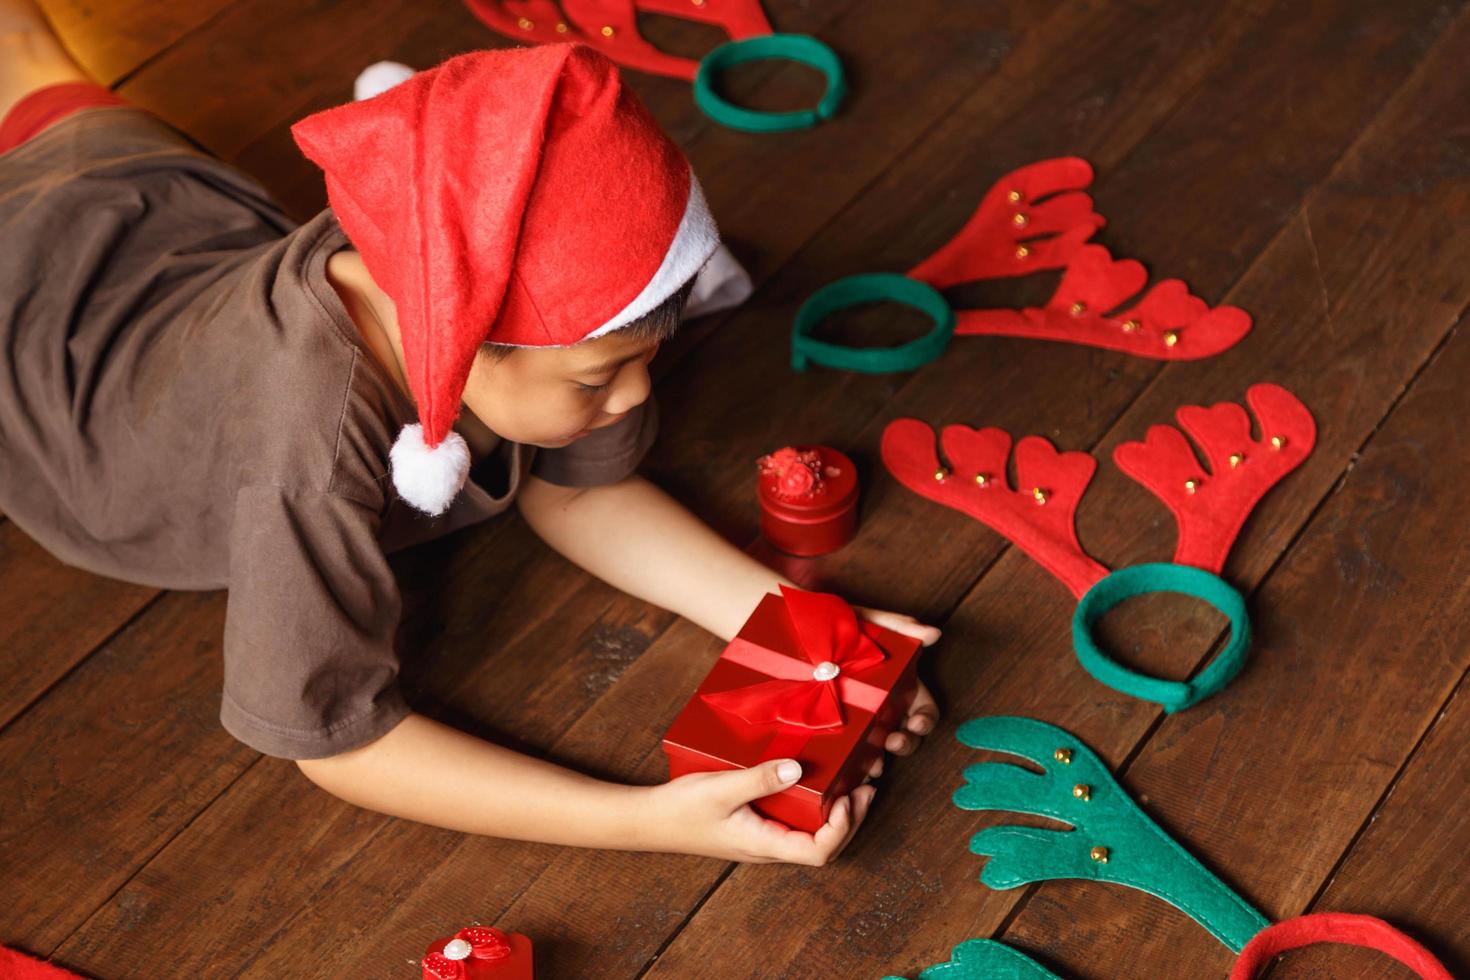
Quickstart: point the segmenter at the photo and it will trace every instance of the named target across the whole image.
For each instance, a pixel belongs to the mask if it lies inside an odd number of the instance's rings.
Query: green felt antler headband
[[[953,794],[953,802],[962,809],[1011,812],[1050,818],[1068,826],[1064,831],[1002,825],[981,830],[971,838],[970,851],[988,858],[979,880],[993,888],[1006,889],[1044,880],[1079,879],[1113,882],[1152,894],[1182,910],[1239,956],[1229,980],[1253,980],[1277,953],[1317,943],[1345,943],[1378,950],[1412,968],[1423,980],[1451,980],[1449,972],[1426,948],[1381,919],[1347,913],[1315,913],[1273,924],[1197,860],[1142,811],[1090,748],[1072,733],[1036,719],[994,715],[968,721],[956,733],[966,746],[1015,756],[1041,768],[1041,773],[1004,761],[978,763],[963,770],[966,783]],[[1055,975],[1018,951],[992,940],[973,939],[956,946],[951,961],[924,969],[918,980],[1060,980]]]
[[[1033,719],[1001,716],[972,720],[959,727],[958,738],[967,746],[1018,756],[1043,768],[1040,774],[1007,762],[984,762],[964,770],[965,783],[952,798],[961,809],[1008,811],[1052,818],[1072,827],[1067,831],[1003,825],[982,830],[970,840],[971,852],[989,857],[980,881],[999,890],[1051,879],[1085,879],[1119,883],[1155,895],[1186,912],[1232,951],[1239,952],[1269,921],[1207,869],[1156,824],[1129,797],[1095,753],[1068,731]]]

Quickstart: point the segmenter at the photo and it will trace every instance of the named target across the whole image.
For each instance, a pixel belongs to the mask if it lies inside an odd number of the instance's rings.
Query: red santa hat
[[[466,481],[470,459],[465,441],[452,429],[476,352],[485,342],[530,347],[564,347],[615,331],[654,310],[696,275],[718,246],[718,233],[691,167],[603,55],[577,45],[467,53],[395,86],[377,97],[313,114],[291,128],[299,148],[325,172],[329,203],[374,280],[394,300],[408,379],[420,421],[404,428],[391,451],[392,478],[400,497],[429,514],[443,513]]]

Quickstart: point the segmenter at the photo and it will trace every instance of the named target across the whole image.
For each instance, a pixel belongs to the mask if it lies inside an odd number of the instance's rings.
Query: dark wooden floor
[[[354,810],[310,786],[291,766],[236,745],[216,723],[224,595],[158,593],[65,569],[0,518],[0,937],[107,980],[168,977],[409,978],[428,939],[473,919],[532,934],[543,978],[856,978],[915,973],[968,937],[1000,936],[1069,978],[1223,978],[1232,957],[1183,915],[1135,891],[1068,882],[996,893],[980,885],[966,838],[997,817],[958,811],[947,800],[971,754],[952,738],[962,719],[1017,712],[1068,726],[1096,748],[1165,827],[1274,919],[1330,908],[1384,915],[1424,940],[1457,972],[1470,973],[1470,642],[1470,541],[1459,506],[1469,485],[1470,331],[1458,327],[1470,298],[1470,4],[1461,0],[1102,2],[1098,0],[768,0],[779,28],[820,34],[846,57],[854,91],[840,120],[805,134],[753,137],[710,126],[680,83],[634,75],[633,82],[694,161],[722,226],[760,285],[744,310],[691,328],[659,358],[665,426],[651,472],[736,541],[754,544],[753,458],[788,441],[822,441],[853,450],[867,476],[863,533],[842,553],[791,570],[865,602],[913,612],[947,627],[926,668],[947,720],[916,758],[890,766],[867,826],[839,862],[822,870],[736,866],[699,858],[587,852],[463,837]],[[1312,407],[1322,432],[1315,454],[1268,499],[1247,528],[1226,573],[1251,592],[1259,637],[1244,675],[1222,696],[1171,718],[1092,683],[1071,658],[1066,592],[981,525],[903,492],[876,465],[878,433],[896,415],[1048,434],[1064,448],[1106,453],[1185,403],[1235,399],[1261,379],[1286,384]],[[848,272],[908,268],[956,230],[995,177],[1022,163],[1064,153],[1093,160],[1107,246],[1255,313],[1256,331],[1219,359],[1167,366],[1110,353],[1031,342],[967,339],[915,375],[877,378],[784,369],[789,320],[804,294]],[[465,727],[619,780],[662,779],[659,738],[720,648],[696,627],[607,589],[552,555],[512,516],[407,556],[400,564],[409,610],[402,637],[415,704]],[[453,1],[50,0],[61,29],[97,75],[262,179],[303,217],[323,204],[319,176],[293,150],[286,127],[306,112],[347,99],[356,70],[385,56],[424,66],[455,52],[500,43]],[[1079,515],[1083,543],[1111,565],[1168,557],[1174,537],[1166,511],[1105,464]],[[1157,599],[1117,619],[1135,665],[1180,677],[1204,660],[1220,624],[1188,603]],[[757,65],[736,81],[746,99],[769,108],[809,101],[817,85],[803,70]],[[1273,976],[1397,977],[1379,957],[1341,949],[1294,954]],[[699,51],[713,39],[705,30],[656,21],[648,31],[674,50]]]

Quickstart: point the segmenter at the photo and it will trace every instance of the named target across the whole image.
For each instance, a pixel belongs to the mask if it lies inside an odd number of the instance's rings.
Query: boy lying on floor
[[[384,554],[518,507],[529,525],[558,552],[609,583],[730,639],[762,596],[783,582],[634,472],[656,432],[648,363],[679,321],[690,284],[717,246],[717,232],[688,163],[600,54],[572,46],[470,53],[375,97],[305,118],[293,131],[300,148],[324,170],[331,208],[297,228],[250,178],[193,148],[169,127],[86,81],[28,0],[0,0],[0,351],[0,508],[62,561],[109,576],[174,589],[228,588],[221,723],[258,751],[294,760],[318,786],[363,807],[467,832],[592,847],[676,851],[740,860],[825,864],[861,825],[875,790],[866,784],[839,802],[815,836],[762,819],[746,804],[795,783],[800,765],[779,759],[747,771],[689,775],[655,787],[613,785],[485,742],[412,712],[396,686],[399,594]],[[922,689],[906,725],[885,747],[907,755],[936,722],[934,700]],[[933,643],[939,632],[897,614],[865,612],[872,620]]]

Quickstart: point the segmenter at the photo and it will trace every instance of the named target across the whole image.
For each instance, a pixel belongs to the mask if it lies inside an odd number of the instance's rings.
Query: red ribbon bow
[[[807,592],[782,586],[781,591],[802,652],[812,666],[788,656],[773,653],[737,637],[722,656],[772,676],[772,680],[726,691],[701,695],[709,704],[752,725],[776,724],[813,731],[833,730],[844,725],[843,702],[877,711],[885,694],[849,677],[885,661],[885,653],[868,634],[869,624],[860,624],[852,607],[835,595]]]
[[[511,948],[503,932],[492,927],[474,926],[460,930],[441,952],[430,953],[423,961],[424,980],[469,980],[469,970],[466,960],[499,960],[511,954]]]

